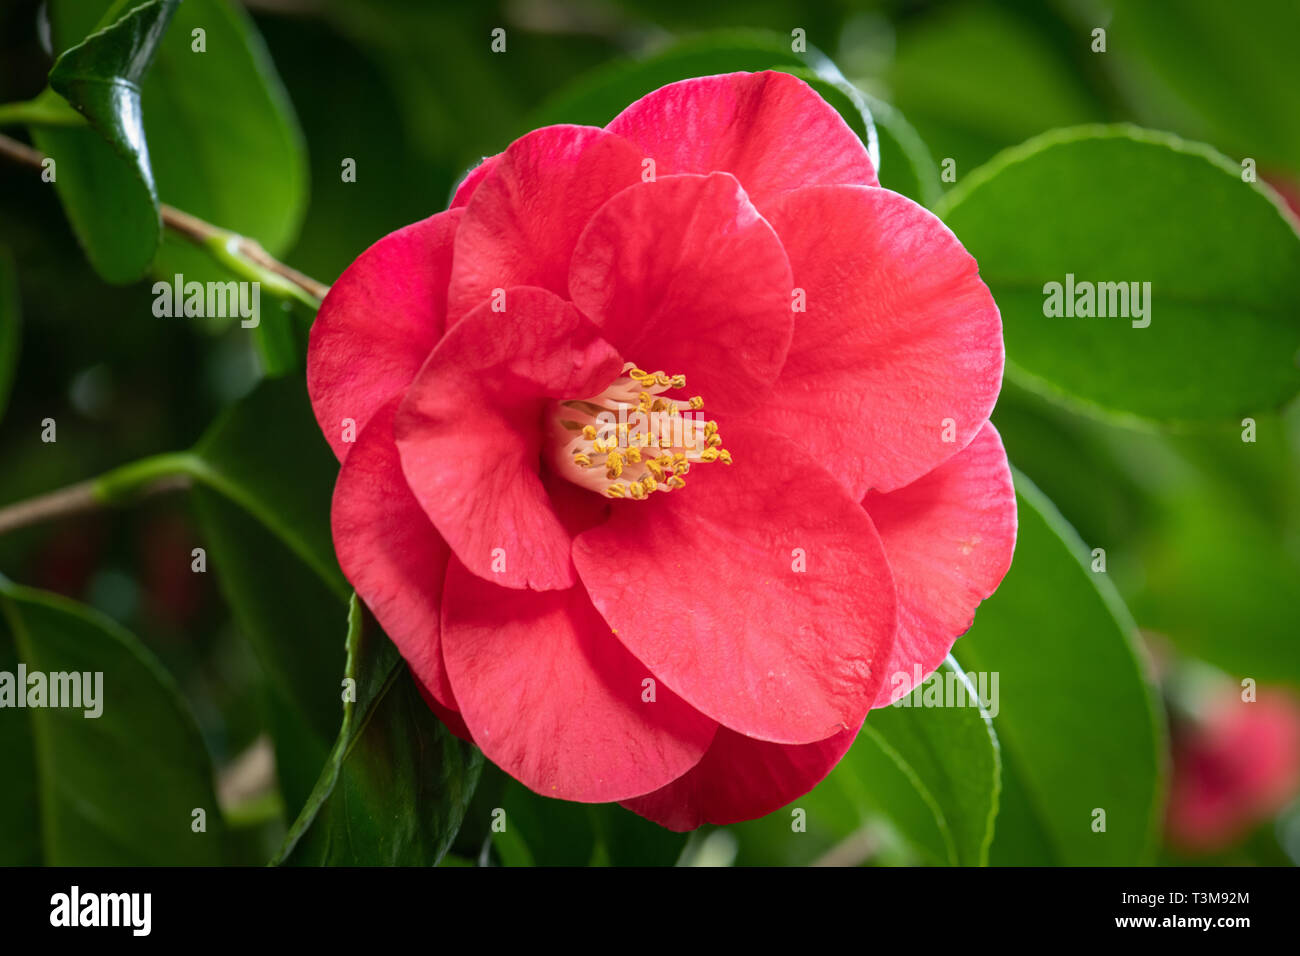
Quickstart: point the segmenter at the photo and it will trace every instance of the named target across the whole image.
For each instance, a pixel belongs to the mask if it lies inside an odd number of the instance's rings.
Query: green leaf
[[[20,346],[20,302],[15,263],[7,248],[0,246],[0,418],[2,418],[15,377]]]
[[[954,693],[943,699],[949,706],[891,706],[873,710],[849,752],[822,783],[784,809],[757,820],[730,827],[739,839],[738,865],[805,865],[819,861],[923,863],[943,865],[985,865],[998,809],[1000,761],[997,738],[976,692],[951,656],[925,686],[953,687]],[[803,829],[794,828],[795,810],[803,810]]]
[[[50,86],[88,119],[90,127],[42,127],[31,130],[35,144],[56,162],[54,183],[81,244],[96,271],[108,282],[126,283],[144,275],[158,248],[162,231],[158,197],[143,126],[140,85],[179,0],[147,0],[60,54],[50,73]]]
[[[314,421],[301,378],[266,381],[219,419],[183,461],[196,484],[192,494],[210,566],[244,636],[250,641],[269,680],[269,720],[277,756],[277,768],[286,807],[293,814],[305,803],[338,730],[337,677],[343,665],[343,652],[334,636],[351,594],[334,557],[329,521],[330,503],[337,466]]]
[[[1248,15],[1216,0],[1182,0],[1175,17],[1161,0],[1126,0],[1115,5],[1115,17],[1109,27],[1112,40],[1122,37],[1102,59],[1126,80],[1122,85],[1142,118],[1207,140],[1241,157],[1252,156],[1265,168],[1281,166],[1300,173],[1300,59],[1296,55],[1296,38],[1300,36],[1300,7],[1290,0],[1255,0]]]
[[[1205,147],[1129,127],[1086,127],[1055,132],[1010,150],[971,175],[947,196],[940,213],[973,255],[1002,312],[1009,373],[1021,383],[1086,408],[1162,422],[1227,419],[1278,407],[1300,390],[1300,321],[1300,239],[1269,193],[1242,181],[1240,167]],[[1145,318],[1045,316],[1048,283],[1066,284],[1068,274],[1076,283],[1149,283]]]
[[[0,787],[0,864],[74,866],[216,864],[222,860],[223,824],[213,788],[211,763],[194,718],[170,676],[138,640],[101,614],[51,594],[21,587],[0,576],[0,671],[16,675],[18,662],[25,664],[28,672],[100,674],[99,717],[85,717],[86,708],[5,709],[0,724],[0,762],[6,769],[5,786]],[[192,830],[195,809],[205,810],[205,833]]]
[[[853,748],[830,778],[891,820],[906,838],[925,853],[932,862],[948,865],[986,865],[993,835],[1000,785],[1000,766],[997,741],[990,719],[980,705],[978,675],[965,675],[950,657],[931,678],[896,705],[872,710]],[[937,687],[944,706],[923,705]],[[917,819],[927,810],[928,819]]]
[[[427,706],[400,655],[354,596],[349,613],[346,678],[354,682],[355,700],[343,699],[343,722],[334,748],[306,807],[292,828],[275,863],[297,865],[436,865],[448,851],[459,829],[483,765],[480,751],[452,735]]]
[[[1050,129],[1108,119],[1086,81],[1089,36],[1086,32],[1061,29],[1052,34],[1033,23],[1032,5],[1023,16],[1011,5],[979,0],[958,4],[936,5],[900,24],[896,54],[885,71],[883,97],[906,115],[937,159],[953,158],[958,182],[1000,150]]]
[[[1023,475],[1015,473],[1019,518],[1018,539],[1012,567],[996,593],[981,605],[972,628],[954,647],[966,667],[1000,676],[994,721],[1003,759],[1003,794],[990,859],[993,864],[1133,865],[1149,860],[1156,839],[1162,798],[1165,745],[1163,719],[1135,645],[1136,627],[1106,576],[1089,570],[1090,552],[1047,499]],[[1105,832],[1093,832],[1095,810],[1105,812]]]
[[[923,205],[934,206],[942,196],[943,192],[938,169],[927,147],[917,132],[897,109],[886,103],[861,93],[869,114],[873,117],[879,145],[878,177],[882,186],[906,196]]]
[[[660,87],[686,78],[740,71],[757,71],[786,67],[801,68],[811,64],[808,58],[792,52],[789,38],[764,31],[735,30],[711,32],[685,38],[642,58],[618,61],[592,71],[548,99],[528,123],[528,129],[558,123],[603,126],[634,101]]]
[[[227,411],[190,452],[159,456],[109,473],[97,482],[95,493],[103,501],[123,501],[149,481],[180,475],[193,481],[192,495],[208,555],[207,560],[243,634],[249,640],[270,682],[269,720],[279,758],[280,783],[289,812],[296,812],[308,795],[338,728],[334,684],[343,663],[342,649],[333,636],[351,593],[334,556],[329,522],[330,504],[337,465],[316,424],[300,377],[266,381]]]
[[[303,379],[294,377],[265,382],[227,411],[208,431],[193,450],[193,477],[237,504],[263,524],[324,581],[342,603],[351,593],[334,556],[329,520],[330,506],[338,465],[320,433],[309,404]]]
[[[179,6],[136,95],[135,120],[142,152],[146,136],[150,149],[144,156],[155,208],[159,199],[220,227],[255,239],[273,255],[283,254],[295,238],[306,210],[308,181],[304,136],[266,48],[249,15],[228,0],[188,0]],[[169,278],[179,273],[194,281],[230,281],[236,279],[202,250],[175,236],[158,233],[156,207],[153,239],[149,254],[155,274]],[[50,10],[54,41],[65,46],[86,34],[97,5],[56,0]],[[111,203],[114,222],[121,214],[130,183],[98,182],[83,191],[78,208],[92,216],[97,204]],[[84,148],[85,130],[40,130],[47,153],[58,143],[83,166],[88,158],[71,147]],[[288,334],[289,318],[267,309],[257,335]],[[175,7],[176,0],[149,0],[130,15],[162,2]],[[92,170],[100,181],[108,175],[101,160]],[[202,30],[203,51],[197,50],[196,30]],[[84,175],[67,188],[81,186]]]
[[[305,804],[332,745],[338,727],[337,680],[345,659],[335,633],[347,605],[306,564],[266,527],[231,500],[199,484],[190,492],[207,558],[207,572],[213,574],[241,635],[249,642],[266,677],[267,722],[274,745],[278,780],[287,812],[292,816]]]
[[[153,156],[153,167],[161,200],[223,228],[255,239],[273,255],[285,253],[297,234],[307,203],[307,167],[304,138],[268,51],[247,12],[228,0],[185,0],[178,10],[143,87],[144,121]],[[154,270],[165,277],[179,273],[200,281],[221,277],[203,251],[182,242],[165,241]],[[196,51],[195,30],[203,30],[204,51]]]

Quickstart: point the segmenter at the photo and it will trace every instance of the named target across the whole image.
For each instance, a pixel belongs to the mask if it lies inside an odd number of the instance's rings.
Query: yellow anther
[[[606,462],[607,466],[606,476],[610,479],[615,479],[621,476],[623,469],[623,456],[616,450],[610,450],[608,454]]]
[[[691,465],[717,462],[731,463],[731,454],[723,448],[717,421],[705,421],[696,413],[705,406],[702,395],[678,400],[666,395],[668,389],[686,389],[686,375],[661,371],[648,371],[627,363],[621,376],[598,396],[557,403],[561,410],[555,424],[563,427],[555,433],[562,443],[553,446],[551,461],[573,483],[613,499],[643,500],[654,493],[682,489]],[[579,421],[572,421],[573,409],[583,415]],[[629,419],[628,411],[647,417]]]

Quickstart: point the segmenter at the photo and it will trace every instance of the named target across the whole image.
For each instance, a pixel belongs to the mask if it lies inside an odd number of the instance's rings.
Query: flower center
[[[568,481],[611,498],[644,499],[653,493],[681,489],[692,463],[732,462],[731,453],[723,448],[716,421],[705,420],[702,397],[696,395],[683,403],[663,395],[667,390],[685,388],[685,376],[645,371],[628,362],[619,378],[598,395],[587,399],[554,401],[549,414],[551,433],[549,450],[550,464]]]

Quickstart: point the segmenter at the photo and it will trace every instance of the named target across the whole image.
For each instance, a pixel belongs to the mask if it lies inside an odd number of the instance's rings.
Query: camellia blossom
[[[837,112],[796,77],[771,72],[704,77],[667,85],[629,106],[604,129],[561,124],[532,131],[470,173],[447,210],[388,235],[363,253],[331,288],[311,333],[307,379],[316,417],[342,465],[332,508],[333,537],[343,571],[405,657],[441,719],[536,793],[583,802],[616,801],[674,830],[752,818],[781,807],[818,783],[846,752],[871,708],[890,703],[890,674],[934,671],[1009,567],[1016,527],[1012,482],[1000,438],[989,423],[1004,365],[1000,315],[973,259],[934,214],[879,185],[866,149]]]
[[[1176,721],[1173,730],[1173,768],[1167,814],[1167,831],[1171,843],[1182,852],[1196,854],[1225,849],[1282,809],[1300,793],[1300,702],[1286,691],[1270,690],[1261,694],[1257,701],[1243,702],[1236,687],[1210,700],[1198,722]]]

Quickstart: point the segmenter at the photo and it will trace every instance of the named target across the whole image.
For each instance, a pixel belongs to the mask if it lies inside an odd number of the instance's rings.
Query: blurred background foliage
[[[381,235],[442,208],[465,170],[542,121],[603,122],[638,93],[681,75],[773,66],[806,70],[824,52],[853,87],[818,86],[843,112],[874,106],[883,184],[944,210],[943,194],[1001,151],[1057,127],[1127,121],[1209,143],[1235,163],[1248,156],[1283,195],[1300,196],[1300,7],[1290,2],[994,0],[700,3],[696,0],[464,0],[184,0],[141,91],[159,198],[250,237],[326,284]],[[1011,579],[953,651],[962,667],[1005,671],[1045,697],[1066,695],[1100,727],[1096,740],[1145,738],[1141,769],[1105,765],[1106,751],[1061,735],[1034,748],[1031,713],[1003,717],[1013,748],[993,746],[980,720],[911,742],[921,756],[963,740],[952,761],[983,784],[936,772],[918,823],[909,781],[886,783],[909,739],[883,726],[807,799],[808,832],[792,832],[789,811],[740,826],[675,836],[615,807],[587,807],[538,799],[487,766],[447,863],[646,863],[1203,862],[1284,863],[1300,859],[1300,811],[1295,807],[1297,646],[1300,594],[1300,416],[1296,403],[1250,409],[1257,441],[1245,443],[1237,416],[1164,428],[1054,398],[1025,380],[1008,381],[994,417],[1036,511],[1022,503],[1022,546]],[[327,545],[249,519],[248,500],[211,487],[15,531],[0,537],[0,571],[16,582],[83,602],[107,618],[88,621],[21,590],[10,590],[10,629],[26,613],[69,629],[126,627],[161,662],[186,710],[214,763],[225,820],[220,860],[264,863],[305,808],[327,828],[332,806],[316,781],[338,732],[337,676],[364,657],[357,620],[345,649],[347,600]],[[0,179],[0,365],[0,504],[60,488],[144,456],[192,447],[233,402],[244,410],[227,429],[244,449],[264,441],[266,470],[294,476],[306,502],[326,502],[333,472],[301,398],[301,377],[268,383],[255,339],[235,324],[154,318],[149,281],[110,286],[89,266],[57,195],[30,171],[6,164]],[[1032,813],[1032,792],[1105,773],[1140,775],[1160,829],[1165,791],[1172,791],[1168,830],[1147,846],[1145,820],[1131,820],[1125,845],[1100,855]],[[31,100],[45,87],[53,55],[86,34],[108,5],[88,0],[9,0],[0,11],[0,102]],[[32,824],[20,792],[0,841],[0,862],[77,861],[77,852],[18,839]],[[387,684],[363,701],[367,712],[390,714],[391,748],[432,732]],[[223,274],[203,253],[168,237],[153,270],[202,280]],[[1215,717],[1249,677],[1273,703],[1255,729]],[[202,446],[235,487],[258,491],[215,436]],[[1088,563],[1094,547],[1107,553],[1100,593],[1061,554]],[[1001,809],[991,850],[981,824],[1000,763]],[[152,851],[108,847],[94,862],[153,861]],[[329,861],[320,832],[296,844],[298,860]],[[1077,209],[1037,196],[1045,229]],[[1144,715],[1142,675],[1160,681],[1156,719]],[[1031,753],[1060,766],[1047,784],[1023,764]],[[1144,634],[1140,670],[1123,649],[1134,623]],[[185,57],[191,27],[209,30],[205,56]],[[364,794],[370,775],[344,764],[335,775]],[[402,810],[416,834],[437,797]],[[189,553],[206,546],[214,574],[191,574]],[[450,757],[471,787],[479,765],[463,750]],[[790,55],[792,29],[804,29],[814,59]],[[1147,241],[1141,219],[1099,224]],[[279,786],[241,791],[241,781],[263,779],[274,764]],[[1018,649],[1044,658],[1037,670],[1001,655]],[[39,422],[57,419],[58,443],[41,443]],[[507,29],[507,53],[489,53],[490,32]],[[1107,627],[1118,634],[1109,652],[1088,646]],[[518,824],[501,834],[490,827],[496,807]],[[211,852],[177,848],[175,859],[211,862]],[[1109,31],[1105,54],[1090,49],[1093,28]],[[394,789],[415,770],[388,763]],[[356,182],[341,181],[343,159],[356,160]],[[0,747],[23,747],[11,721]],[[1213,396],[1220,383],[1199,378],[1192,389]],[[428,858],[392,852],[386,862],[433,862]],[[236,571],[245,555],[257,554],[256,571]],[[302,330],[309,315],[276,319]],[[938,175],[951,160],[955,183]]]

